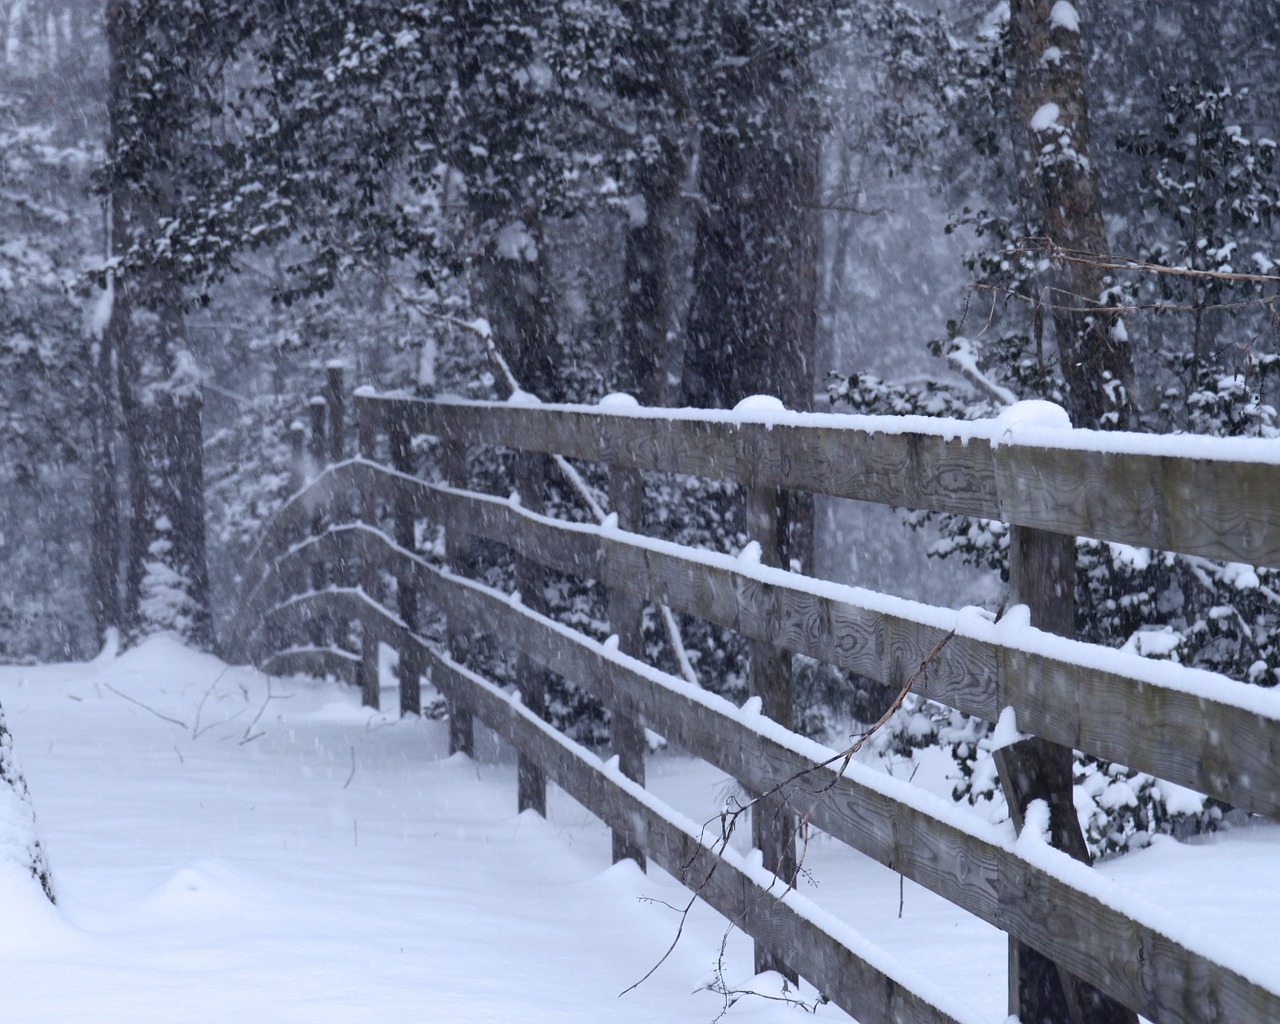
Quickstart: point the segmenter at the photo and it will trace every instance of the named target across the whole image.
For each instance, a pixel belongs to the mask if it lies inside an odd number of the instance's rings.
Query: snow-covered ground
[[[10,868],[0,868],[0,977],[4,1020],[16,1022],[267,1022],[714,1021],[725,1003],[711,990],[727,924],[705,906],[696,908],[673,955],[636,991],[618,995],[657,963],[674,936],[686,891],[659,870],[609,865],[610,836],[598,822],[553,788],[548,821],[514,812],[514,768],[508,755],[489,744],[479,761],[448,756],[444,724],[369,714],[350,688],[304,680],[273,680],[158,639],[119,658],[82,665],[0,669],[0,697],[30,788],[60,903],[52,909]],[[832,841],[817,837],[807,855],[806,894],[950,992],[974,1022],[1004,1020],[1005,939],[1001,934]],[[1187,906],[1207,934],[1271,950],[1280,977],[1280,829],[1259,824],[1190,847],[1167,841],[1101,869],[1165,905]],[[733,789],[722,775],[677,753],[661,753],[650,762],[650,785],[663,800],[702,820],[713,816]],[[728,1020],[767,1022],[799,1019],[802,1011],[781,1001],[749,996],[731,1006]],[[752,984],[750,942],[730,931],[722,963],[730,988]],[[780,994],[776,977],[753,980],[765,994]],[[820,1019],[847,1020],[832,1006],[821,1006]]]

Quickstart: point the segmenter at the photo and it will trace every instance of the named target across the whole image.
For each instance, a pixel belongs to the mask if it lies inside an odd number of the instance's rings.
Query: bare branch
[[[180,727],[185,730],[189,728],[187,723],[164,714],[153,708],[143,702],[124,693],[108,683],[104,683],[105,688],[125,700],[147,711],[161,720]]]
[[[689,915],[701,892],[713,877],[742,815],[758,803],[787,789],[793,789],[801,779],[839,763],[830,780],[819,789],[807,792],[813,799],[808,809],[800,819],[798,827],[804,841],[796,866],[796,874],[785,880],[786,887],[778,898],[793,889],[807,852],[811,813],[820,800],[833,788],[867,740],[883,727],[902,706],[907,696],[922,677],[927,677],[928,668],[955,635],[953,630],[934,645],[879,719],[861,734],[847,747],[824,760],[804,768],[748,801],[721,811],[717,818],[710,819],[703,825],[703,836],[717,820],[721,833],[710,846],[699,842],[699,848],[682,868],[680,881],[684,882],[692,870],[697,857],[708,851],[712,854],[711,863],[704,877],[693,889],[691,897],[681,910],[676,933],[667,949],[642,977],[620,993],[621,997],[636,989],[651,977],[673,953],[679,942]],[[789,795],[781,802],[778,813],[789,803]]]

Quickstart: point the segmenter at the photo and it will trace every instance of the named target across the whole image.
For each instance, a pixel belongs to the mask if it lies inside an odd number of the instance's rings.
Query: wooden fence
[[[1255,441],[1203,442],[1187,458],[1149,438],[1064,431],[999,436],[990,428],[918,419],[732,414],[421,400],[357,392],[353,403],[360,450],[346,458],[340,377],[331,372],[328,400],[313,403],[313,457],[330,463],[294,495],[261,540],[249,564],[234,635],[242,655],[269,669],[335,674],[360,685],[366,703],[377,705],[379,643],[398,650],[401,710],[418,713],[423,675],[449,700],[451,745],[469,753],[474,715],[519,751],[519,806],[543,809],[548,778],[613,828],[615,856],[657,862],[757,941],[757,965],[800,973],[862,1023],[971,1019],[828,923],[785,882],[794,871],[793,822],[798,817],[1006,932],[1010,938],[1010,1011],[1029,1021],[1230,1022],[1280,1021],[1280,992],[1232,965],[1229,953],[1201,948],[1156,913],[1137,912],[1090,868],[1071,802],[1071,747],[1215,796],[1247,811],[1280,817],[1280,694],[1230,680],[1053,636],[1070,632],[1075,535],[1272,567],[1280,564],[1280,444]],[[1018,828],[1034,799],[1048,803],[1053,848],[1019,842],[905,783],[856,764],[816,766],[833,752],[639,660],[643,603],[657,603],[738,631],[751,642],[751,682],[766,717],[790,722],[789,659],[793,652],[917,693],[992,723],[1009,707],[1028,739],[998,751],[998,768]],[[1011,602],[1030,606],[1032,627],[842,587],[777,568],[777,507],[782,489],[1004,520],[1011,526]],[[732,775],[752,794],[763,794],[753,834],[766,866],[751,865],[645,791],[643,725]],[[668,543],[639,534],[643,473],[694,474],[741,484],[760,564]],[[571,523],[542,515],[541,486],[555,456],[605,464],[615,521]],[[554,671],[612,709],[615,767],[557,732],[542,719],[545,673]],[[608,587],[611,642],[600,643],[551,619],[539,599],[546,568]],[[519,501],[468,491],[467,452],[478,445],[515,450]],[[518,694],[510,694],[465,665],[469,638],[480,631],[518,652]],[[476,537],[507,546],[516,556],[520,601],[465,574]],[[415,445],[434,445],[441,481],[414,476]],[[444,533],[443,557],[423,555],[417,540],[423,527]],[[444,625],[435,642],[426,638],[429,609]]]

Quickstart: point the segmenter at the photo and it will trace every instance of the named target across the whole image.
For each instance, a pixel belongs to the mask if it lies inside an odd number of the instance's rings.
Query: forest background
[[[592,401],[621,390],[650,405],[725,407],[762,392],[790,407],[980,417],[1027,396],[1059,401],[1078,427],[1276,436],[1278,346],[1280,27],[1267,0],[1209,4],[1018,2],[937,7],[878,0],[338,2],[334,0],[0,0],[0,657],[10,662],[89,657],[113,628],[131,641],[161,630],[215,648],[247,550],[290,487],[287,430],[333,359],[360,385],[506,399],[514,386],[545,401]],[[1083,541],[1078,546],[1077,629],[1082,636],[1276,685],[1280,594],[1266,571]],[[1212,827],[1222,809],[1170,801],[1121,770],[1082,763],[1077,778],[1097,799],[1090,841],[1104,853],[1155,829]],[[675,478],[650,481],[646,517],[670,537],[734,552],[744,544],[739,505],[723,487]],[[837,549],[825,512],[793,501],[785,539],[793,562],[880,587],[901,576],[888,519],[853,558]],[[916,706],[892,742],[948,745],[962,770],[958,796],[994,800],[992,780],[972,777],[978,727]],[[933,556],[1005,572],[1001,524],[912,516]],[[798,727],[817,734],[865,711],[872,691],[799,664]],[[686,621],[688,652],[705,686],[743,695],[745,652],[729,634]],[[604,735],[601,714],[565,688],[548,707],[586,739]],[[558,614],[590,629],[605,621],[590,591],[561,586],[551,595]],[[473,459],[473,478],[503,492],[510,466]],[[660,627],[649,624],[651,654],[670,664]],[[486,571],[499,583],[511,572],[495,555]],[[928,594],[928,579],[897,586]],[[572,515],[572,495],[551,494]]]

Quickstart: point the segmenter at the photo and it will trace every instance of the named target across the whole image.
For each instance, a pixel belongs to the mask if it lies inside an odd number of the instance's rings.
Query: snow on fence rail
[[[1183,455],[1166,439],[920,419],[537,406],[416,400],[356,393],[360,455],[343,461],[340,438],[314,447],[335,461],[287,503],[250,558],[235,633],[243,654],[268,668],[331,672],[361,685],[367,703],[378,702],[377,647],[383,642],[399,650],[402,710],[419,711],[418,679],[425,674],[450,701],[452,743],[467,751],[475,714],[520,751],[520,807],[544,808],[546,777],[557,783],[615,830],[615,856],[651,857],[757,940],[757,964],[801,973],[862,1022],[972,1019],[844,925],[826,919],[782,881],[795,871],[790,816],[800,817],[1011,935],[1011,1011],[1036,1020],[1192,1022],[1280,1020],[1280,994],[1256,977],[1233,949],[1209,948],[1167,915],[1102,880],[1089,867],[1072,809],[1068,746],[1114,760],[1272,817],[1280,816],[1280,695],[1215,675],[1066,639],[1075,535],[1280,566],[1280,452],[1273,443],[1180,439]],[[752,533],[775,562],[776,487],[1003,519],[1012,524],[1011,599],[1030,606],[1031,620],[932,607],[646,537],[634,529],[642,470],[713,476],[745,485]],[[859,765],[813,768],[834,753],[777,725],[791,715],[781,651],[802,653],[993,721],[1013,707],[1019,728],[1036,737],[999,752],[1001,780],[1020,829],[1036,798],[1046,801],[1054,850],[1029,833],[1018,840],[905,783]],[[751,867],[645,792],[641,722],[730,774],[752,793],[770,795],[754,834],[769,870]],[[738,630],[752,642],[752,684],[764,713],[746,711],[637,659],[640,609],[647,600]],[[532,598],[521,601],[464,575],[470,537],[503,543],[517,555],[521,593],[534,595],[540,566],[597,581],[609,590],[611,626],[621,642],[601,644],[555,621]],[[534,484],[549,453],[606,463],[618,522],[571,524],[540,514]],[[558,672],[614,710],[616,767],[564,738],[540,719],[542,671]],[[518,502],[466,489],[465,448],[479,443],[521,450]],[[495,635],[522,655],[515,699],[463,665],[469,630]],[[424,433],[438,439],[446,483],[428,483],[411,475],[410,438]],[[420,519],[445,528],[445,565],[421,557],[413,544]],[[362,624],[360,652],[328,644],[324,622]],[[443,645],[423,638],[420,600],[446,616]],[[394,599],[382,601],[384,576],[395,580]],[[385,437],[390,467],[377,461]]]

